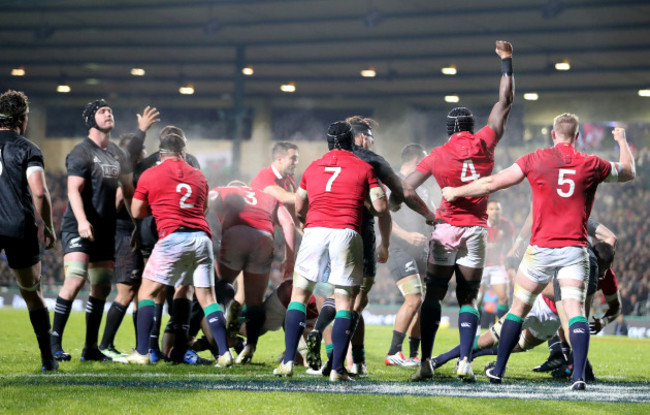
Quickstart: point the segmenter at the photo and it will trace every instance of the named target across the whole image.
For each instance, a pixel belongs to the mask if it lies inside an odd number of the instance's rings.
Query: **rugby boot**
[[[94,347],[90,348],[84,347],[80,360],[83,362],[92,361],[112,361],[113,359],[103,354],[98,348]]]
[[[309,334],[306,341],[307,348],[306,359],[309,366],[312,370],[317,370],[321,367],[322,363],[321,356],[321,352],[322,334],[316,330],[312,330]]]
[[[385,365],[390,366],[399,366],[403,367],[406,366],[407,359],[405,357],[401,351],[398,352],[392,355],[387,354],[384,361]]]
[[[484,372],[485,376],[489,379],[490,383],[495,384],[501,384],[502,382],[502,377],[497,375],[493,373],[493,371],[496,365],[496,362],[489,362],[485,367]]]
[[[430,359],[425,359],[420,362],[420,365],[414,374],[410,378],[411,381],[422,381],[433,378],[434,370]]]
[[[274,375],[280,377],[289,377],[293,376],[294,368],[294,361],[290,361],[286,363],[280,363],[280,364],[273,372]]]
[[[459,361],[457,366],[456,373],[459,379],[465,382],[475,382],[476,379],[471,366],[471,362],[469,361],[468,357],[463,358],[465,359]]]

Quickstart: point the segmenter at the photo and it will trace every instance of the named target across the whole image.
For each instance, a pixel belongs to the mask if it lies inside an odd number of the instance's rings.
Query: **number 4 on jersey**
[[[476,180],[480,178],[480,174],[476,173],[476,170],[472,161],[473,160],[464,160],[461,173],[461,182],[471,182]]]

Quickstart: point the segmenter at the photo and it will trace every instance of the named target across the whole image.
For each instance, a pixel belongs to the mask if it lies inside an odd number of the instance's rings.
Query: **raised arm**
[[[504,41],[496,41],[496,53],[501,58],[502,72],[499,89],[499,101],[493,107],[488,119],[488,126],[495,132],[497,139],[501,138],[504,132],[508,116],[511,109],[514,98],[514,81],[512,65],[512,57],[513,49],[511,43]]]
[[[484,196],[502,189],[507,188],[519,183],[525,178],[524,174],[519,165],[515,163],[510,167],[494,175],[482,178],[471,183],[457,188],[448,187],[442,188],[442,195],[447,201],[452,202],[460,197],[471,197]]]
[[[626,138],[625,129],[621,128],[615,128],[612,132],[614,140],[618,143],[620,150],[619,162],[617,163],[618,182],[626,182],[635,179],[636,175],[635,162]]]

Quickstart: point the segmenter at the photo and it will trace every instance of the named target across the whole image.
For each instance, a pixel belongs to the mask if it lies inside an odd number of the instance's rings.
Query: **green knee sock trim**
[[[497,310],[500,311],[506,311],[508,310],[508,306],[507,305],[499,304],[497,306]]]
[[[306,314],[306,307],[303,303],[297,302],[296,303],[295,301],[290,303],[287,309],[287,311],[294,310],[300,311]]]
[[[339,318],[350,319],[352,318],[352,312],[347,310],[340,310],[336,312],[335,318]]]
[[[207,316],[213,313],[218,312],[222,312],[222,310],[218,303],[213,303],[204,308],[204,312],[205,316]]]
[[[583,316],[576,316],[578,317],[574,317],[569,320],[569,327],[576,323],[588,323],[588,320]]]
[[[421,308],[425,310],[441,310],[441,305],[439,301],[435,300],[428,299],[423,301]]]
[[[329,353],[333,352],[334,347],[333,343],[331,344],[326,344],[325,349],[327,354],[329,354]]]
[[[524,319],[511,313],[509,313],[506,315],[506,319],[509,320],[515,321],[515,322],[523,324],[524,320]]]
[[[480,317],[480,316],[477,310],[474,308],[470,306],[465,305],[461,307],[460,310],[459,314],[463,313],[467,313],[474,314],[477,318]]]
[[[478,344],[478,340],[480,336],[478,335],[476,335],[474,340],[473,347],[472,351],[476,351],[480,350]]]
[[[138,303],[138,309],[142,309],[142,308],[150,306],[153,307],[155,306],[155,302],[153,300],[145,299],[144,300],[140,300]]]

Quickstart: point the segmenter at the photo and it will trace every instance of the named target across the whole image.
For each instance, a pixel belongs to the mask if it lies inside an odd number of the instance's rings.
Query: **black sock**
[[[189,326],[191,307],[191,301],[186,299],[173,299],[172,312],[174,316],[174,322],[173,331],[175,335],[174,344],[174,348],[170,356],[171,360],[177,362],[182,361],[187,349]]]
[[[421,356],[422,360],[430,359],[431,357],[436,334],[439,327],[441,316],[441,306],[439,301],[434,299],[425,299],[422,304],[421,311],[421,344],[422,354]]]
[[[138,337],[137,316],[138,314],[138,309],[137,308],[133,310],[132,316],[134,328],[135,336],[136,342]]]
[[[90,296],[86,305],[86,335],[85,348],[96,348],[99,330],[104,310],[105,300],[98,299]]]
[[[62,341],[63,333],[71,311],[73,300],[66,300],[60,297],[57,297],[54,313],[52,332],[50,342],[52,351],[58,351],[62,350]]]
[[[49,314],[47,308],[45,308],[38,310],[30,311],[29,315],[41,354],[42,358],[44,362],[52,359],[52,354],[50,346],[50,328]]]
[[[402,345],[406,335],[405,333],[399,332],[395,330],[393,330],[392,340],[391,343],[390,348],[388,352],[388,355],[393,355],[401,351],[402,351]]]
[[[421,339],[417,337],[410,337],[409,335],[409,352],[410,350],[409,357],[412,358],[417,357],[419,354],[419,350]]]
[[[335,303],[333,298],[328,298],[323,304],[317,320],[315,324],[314,329],[322,334],[326,327],[335,319],[336,313]]]
[[[149,349],[160,350],[159,342],[159,338],[162,319],[163,309],[163,304],[155,304],[154,311],[154,319],[153,326],[150,333],[149,339]]]
[[[111,306],[107,314],[106,322],[103,336],[100,345],[100,349],[105,349],[114,345],[114,341],[116,333],[120,326],[126,313],[127,307],[115,301],[111,305]]]
[[[246,343],[252,345],[256,345],[262,328],[264,324],[266,317],[266,313],[264,308],[260,306],[252,306],[248,308],[246,314],[246,332],[247,338]]]
[[[548,340],[548,346],[550,354],[550,356],[553,356],[557,354],[561,354],[562,350],[561,343],[559,335],[556,334]]]

